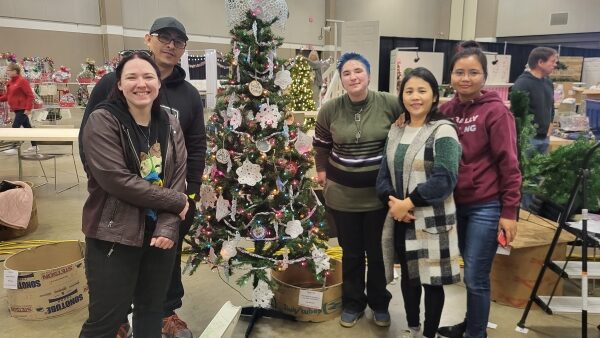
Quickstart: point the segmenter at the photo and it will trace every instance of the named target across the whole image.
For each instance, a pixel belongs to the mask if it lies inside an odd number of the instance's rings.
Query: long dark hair
[[[450,72],[453,72],[455,64],[458,60],[472,56],[476,57],[481,65],[483,71],[484,79],[487,79],[488,74],[487,65],[487,57],[483,52],[480,44],[473,40],[469,40],[463,42],[458,45],[456,54],[452,57],[450,64]]]
[[[404,77],[401,83],[399,91],[399,103],[405,115],[405,121],[407,124],[410,120],[410,115],[404,104],[403,99],[403,94],[406,84],[410,79],[414,77],[419,78],[427,82],[430,86],[434,95],[432,105],[430,110],[427,114],[425,119],[425,123],[428,123],[432,121],[440,120],[445,118],[438,110],[438,105],[440,96],[438,83],[434,75],[426,68],[420,67],[414,69],[408,74]]]
[[[117,82],[120,81],[122,75],[123,69],[126,63],[134,59],[141,59],[147,61],[154,69],[157,75],[159,82],[161,77],[159,68],[158,67],[149,53],[145,51],[135,51],[121,59],[115,70]],[[109,96],[110,100],[118,101],[126,107],[128,106],[126,99],[122,91],[115,85],[112,90]],[[160,93],[154,100],[152,104],[151,110],[151,114],[154,115],[160,113],[161,109],[160,104]]]

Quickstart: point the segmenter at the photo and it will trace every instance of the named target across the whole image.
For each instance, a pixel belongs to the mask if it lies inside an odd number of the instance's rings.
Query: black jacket
[[[185,80],[185,72],[180,66],[175,66],[171,75],[162,81],[162,85],[160,90],[161,106],[168,112],[176,116],[179,120],[184,136],[187,153],[187,194],[198,194],[204,169],[206,152],[206,135],[203,112],[203,104],[197,89]],[[96,85],[91,94],[83,116],[79,138],[79,146],[81,160],[85,168],[85,155],[82,146],[82,132],[91,112],[95,110],[98,104],[108,98],[110,93],[116,85],[117,80],[114,72],[104,75]]]

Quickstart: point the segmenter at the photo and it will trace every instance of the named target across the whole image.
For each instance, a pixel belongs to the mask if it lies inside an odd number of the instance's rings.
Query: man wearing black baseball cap
[[[192,333],[187,327],[186,323],[177,316],[174,311],[182,306],[182,299],[184,292],[181,276],[181,252],[183,239],[189,231],[196,208],[194,200],[198,198],[204,167],[206,148],[206,137],[202,101],[198,92],[192,85],[185,80],[185,72],[178,64],[184,52],[189,39],[184,26],[176,19],[172,17],[162,17],[155,20],[144,40],[147,46],[160,70],[162,85],[160,91],[161,107],[178,118],[184,135],[187,152],[187,191],[190,202],[190,211],[185,220],[181,222],[176,262],[164,305],[163,328],[162,333],[170,338],[192,338]],[[117,82],[115,74],[111,73],[104,76],[95,87],[92,92],[82,120],[81,129],[82,130],[90,114],[100,102],[108,98],[110,91]],[[121,319],[122,324],[117,333],[117,338],[130,337],[130,326],[126,318]],[[85,164],[85,155],[80,145],[81,162]],[[120,324],[115,322],[115,329]],[[123,51],[124,55],[129,51]]]

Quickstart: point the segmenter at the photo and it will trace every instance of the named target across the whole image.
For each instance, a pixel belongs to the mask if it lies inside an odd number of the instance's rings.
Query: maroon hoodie
[[[515,123],[514,118],[497,93],[490,91],[482,91],[482,95],[475,99],[461,103],[456,95],[453,99],[440,107],[440,111],[457,123],[459,139],[462,147],[462,155],[459,168],[458,181],[454,194],[456,204],[466,204],[481,203],[497,199],[501,200],[502,206],[501,218],[516,219],[516,214],[520,201],[521,175],[518,162],[517,152]]]

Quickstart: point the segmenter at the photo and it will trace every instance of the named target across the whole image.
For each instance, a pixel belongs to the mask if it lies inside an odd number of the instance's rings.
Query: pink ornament
[[[308,266],[308,262],[305,260],[304,260],[300,262],[300,266],[303,268],[307,268]]]
[[[295,175],[298,169],[298,167],[297,163],[293,162],[288,162],[285,168],[285,169],[289,171],[291,175]]]

